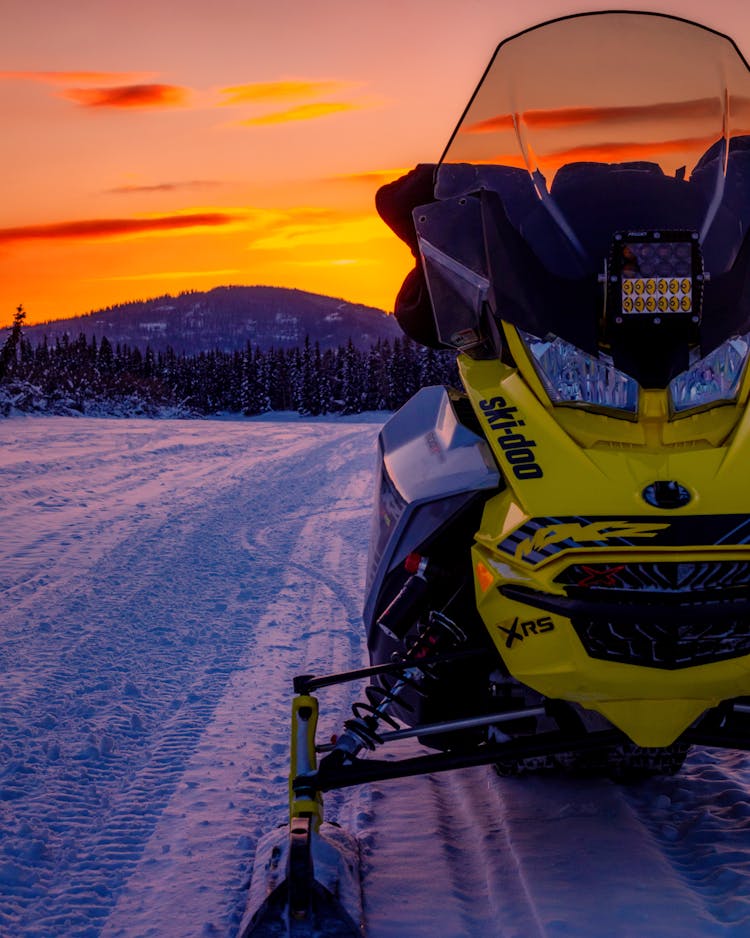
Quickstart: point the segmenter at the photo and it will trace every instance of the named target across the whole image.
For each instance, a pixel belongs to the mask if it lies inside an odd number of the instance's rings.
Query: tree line
[[[107,338],[88,338],[83,334],[73,341],[67,336],[33,346],[23,335],[24,310],[19,306],[12,328],[0,351],[0,384],[7,413],[10,404],[21,410],[90,413],[105,412],[142,414],[174,409],[203,416],[223,412],[253,415],[269,411],[292,411],[311,416],[329,413],[352,414],[370,410],[396,410],[423,385],[456,384],[455,355],[418,346],[407,338],[380,341],[363,351],[350,341],[336,348],[321,350],[319,344],[306,339],[303,347],[262,349],[247,342],[244,349],[229,352],[217,350],[188,354],[111,344]]]

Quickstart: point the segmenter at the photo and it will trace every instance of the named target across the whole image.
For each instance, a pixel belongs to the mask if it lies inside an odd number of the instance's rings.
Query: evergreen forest
[[[300,415],[351,414],[375,410],[396,410],[422,386],[457,383],[454,354],[418,346],[406,337],[379,341],[366,350],[358,349],[351,340],[336,348],[322,350],[308,338],[301,348],[264,350],[249,343],[235,352],[209,351],[193,355],[111,344],[106,337],[56,338],[52,345],[45,339],[34,347],[23,333],[24,310],[19,306],[10,331],[0,349],[0,415],[15,411],[44,413],[134,416],[141,415],[210,415],[220,413],[255,415],[270,411],[297,411]]]

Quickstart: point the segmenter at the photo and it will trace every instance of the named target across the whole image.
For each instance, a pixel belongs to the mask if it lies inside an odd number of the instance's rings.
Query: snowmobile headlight
[[[617,369],[605,358],[597,358],[584,352],[562,339],[551,334],[542,339],[519,329],[519,334],[530,354],[539,376],[552,402],[558,404],[579,404],[615,410],[636,416],[638,408],[638,385],[636,381]]]
[[[719,402],[732,402],[736,397],[750,346],[750,333],[731,338],[672,380],[669,385],[669,390],[673,411],[678,414]]]

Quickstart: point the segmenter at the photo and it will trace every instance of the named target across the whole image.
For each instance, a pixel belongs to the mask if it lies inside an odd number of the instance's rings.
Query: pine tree
[[[98,358],[97,362],[99,370],[102,375],[107,377],[111,376],[113,369],[114,355],[111,343],[106,336],[101,339],[99,347]]]
[[[383,343],[379,339],[376,344],[371,346],[367,354],[365,369],[365,386],[364,391],[365,395],[364,406],[365,410],[372,410],[376,411],[386,409],[387,383],[387,363],[390,359],[391,355],[390,343],[386,339]]]
[[[303,397],[302,392],[302,376],[303,372],[302,359],[302,355],[299,348],[295,348],[290,351],[288,361],[288,371],[289,405],[290,409],[299,411]]]
[[[283,349],[272,349],[263,358],[261,372],[263,387],[269,401],[269,409],[275,411],[287,411],[293,409],[291,387],[289,358]]]
[[[365,393],[363,378],[363,368],[361,356],[350,338],[346,346],[339,348],[337,365],[339,383],[338,394],[338,405],[342,414],[352,414],[362,412]]]
[[[22,337],[22,329],[26,314],[22,304],[17,307],[14,317],[10,333],[6,339],[0,352],[0,381],[4,380],[8,377],[12,376],[16,363],[17,350],[20,345]]]
[[[248,341],[243,357],[243,368],[241,390],[241,411],[248,416],[259,414],[267,411],[270,407],[267,394],[264,387],[263,374],[263,357],[258,347],[254,352]]]
[[[298,410],[300,414],[314,416],[320,415],[322,409],[321,405],[319,384],[320,372],[320,351],[319,346],[316,342],[315,350],[311,347],[309,335],[306,335],[304,347],[301,353],[299,381],[298,387],[299,391]]]

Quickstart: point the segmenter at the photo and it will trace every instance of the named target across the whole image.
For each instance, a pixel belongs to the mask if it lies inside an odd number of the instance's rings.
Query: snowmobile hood
[[[655,13],[614,12],[576,15],[540,25],[501,42],[453,134],[435,173],[435,203],[415,209],[415,223],[441,341],[459,348],[472,347],[483,309],[539,338],[553,334],[589,354],[609,353],[619,367],[645,387],[660,387],[729,338],[750,331],[748,280],[750,247],[750,69],[730,38],[689,21]]]

